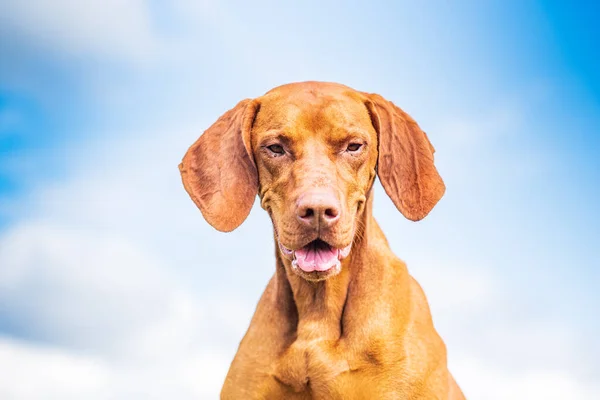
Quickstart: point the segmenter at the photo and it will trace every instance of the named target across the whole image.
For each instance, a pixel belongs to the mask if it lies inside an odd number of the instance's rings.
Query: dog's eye
[[[347,147],[346,151],[351,152],[356,152],[362,148],[360,147],[364,146],[360,143],[350,143]]]
[[[282,146],[277,144],[272,144],[274,145],[267,146],[267,149],[276,155],[281,155],[285,154],[285,151]]]

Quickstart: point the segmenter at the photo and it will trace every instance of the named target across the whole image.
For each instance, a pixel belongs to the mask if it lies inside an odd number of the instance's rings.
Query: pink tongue
[[[311,244],[295,251],[296,261],[299,268],[306,272],[319,271],[325,271],[335,266],[338,261],[338,250],[328,246],[323,246]]]

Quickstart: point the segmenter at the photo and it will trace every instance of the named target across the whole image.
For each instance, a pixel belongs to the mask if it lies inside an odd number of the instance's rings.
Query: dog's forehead
[[[326,84],[322,85],[304,84],[291,84],[274,89],[259,99],[261,105],[260,110],[255,122],[255,128],[259,131],[282,130],[290,134],[311,132],[315,134],[322,133],[344,132],[353,129],[359,129],[368,130],[371,125],[370,118],[362,96],[358,92],[342,85]]]

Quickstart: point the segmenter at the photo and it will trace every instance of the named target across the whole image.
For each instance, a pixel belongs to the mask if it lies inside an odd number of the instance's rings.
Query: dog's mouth
[[[317,238],[300,249],[294,250],[289,249],[279,242],[280,249],[287,258],[292,260],[292,265],[307,273],[315,271],[322,272],[328,271],[334,268],[339,268],[343,259],[349,255],[352,244],[342,248],[334,248],[324,241]]]

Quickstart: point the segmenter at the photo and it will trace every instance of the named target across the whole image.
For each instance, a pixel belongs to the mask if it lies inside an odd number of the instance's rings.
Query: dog
[[[221,399],[465,399],[448,369],[445,345],[434,328],[427,301],[419,284],[409,275],[405,264],[393,254],[383,233],[372,215],[374,181],[376,176],[399,211],[409,220],[418,221],[427,215],[445,193],[445,186],[434,164],[434,149],[427,136],[408,114],[380,95],[361,92],[340,84],[320,82],[300,82],[276,87],[259,98],[243,100],[223,115],[189,148],[179,167],[185,189],[208,223],[219,231],[232,231],[246,219],[257,196],[272,220],[275,244],[275,272],[261,297],[252,320],[229,370],[221,392]]]

